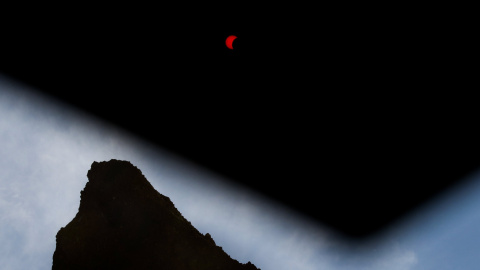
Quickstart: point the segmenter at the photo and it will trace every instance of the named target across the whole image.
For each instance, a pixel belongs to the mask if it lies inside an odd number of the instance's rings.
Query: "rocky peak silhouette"
[[[93,162],[87,175],[89,180],[81,194],[79,211],[71,222],[60,229],[56,236],[56,249],[54,253],[52,270],[99,269],[132,269],[207,270],[217,269],[234,270],[260,270],[251,263],[242,264],[225,253],[215,242],[210,234],[202,235],[175,207],[169,198],[157,192],[144,176],[140,170],[129,162],[113,159],[107,162]]]

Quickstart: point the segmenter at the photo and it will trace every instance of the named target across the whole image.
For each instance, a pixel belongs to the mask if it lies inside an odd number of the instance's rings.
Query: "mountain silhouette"
[[[209,233],[203,235],[177,210],[169,198],[156,191],[137,167],[127,161],[114,160],[93,163],[87,175],[88,181],[81,195],[79,210],[73,220],[59,230],[56,236],[56,247],[53,257],[53,270],[98,269],[130,269],[207,270],[217,269],[234,270],[260,270],[250,262],[243,264],[232,258],[217,246]]]

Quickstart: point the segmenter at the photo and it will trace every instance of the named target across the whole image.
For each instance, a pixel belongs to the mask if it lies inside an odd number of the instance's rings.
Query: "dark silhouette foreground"
[[[56,240],[56,249],[53,255],[53,270],[96,269],[166,269],[170,270],[181,269],[258,270],[252,263],[243,264],[233,259],[216,244],[209,234],[203,235],[190,224],[175,207],[169,198],[157,192],[144,176],[140,170],[127,161],[112,160],[105,162],[94,162],[87,174],[89,180],[81,194],[81,198],[79,210],[74,219],[57,233]]]

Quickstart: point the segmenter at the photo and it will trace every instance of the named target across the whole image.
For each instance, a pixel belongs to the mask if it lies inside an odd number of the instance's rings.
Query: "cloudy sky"
[[[367,270],[407,270],[478,269],[480,262],[480,172],[469,177],[465,184],[438,198],[407,217],[384,234],[368,243],[357,245],[344,241],[336,234],[311,221],[267,200],[260,195],[172,154],[141,141],[123,130],[105,123],[94,117],[39,94],[32,89],[0,74],[0,256],[1,268],[6,270],[51,269],[56,232],[73,219],[78,210],[80,193],[87,181],[86,175],[93,161],[104,161],[112,159],[128,160],[140,169],[156,190],[170,198],[180,212],[202,233],[210,233],[216,242],[232,257],[244,263],[250,261],[263,270]]]

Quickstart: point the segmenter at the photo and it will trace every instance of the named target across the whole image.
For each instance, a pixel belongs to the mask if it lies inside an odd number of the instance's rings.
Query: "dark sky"
[[[324,4],[320,6],[246,6],[231,2],[220,7],[204,5],[184,7],[170,5],[159,7],[128,5],[65,6],[61,9],[45,6],[24,8],[10,12],[12,19],[3,33],[1,71],[137,134],[143,138],[255,189],[321,222],[353,236],[368,236],[452,185],[479,166],[478,159],[471,157],[478,149],[472,123],[476,114],[467,78],[473,73],[463,61],[467,60],[472,36],[468,31],[470,16],[462,16],[452,7],[408,5],[403,6],[345,5]],[[224,39],[231,34],[237,34],[236,49],[232,52],[225,47]],[[389,211],[378,214],[382,205],[389,205]],[[299,184],[292,186],[282,184],[293,180]]]

